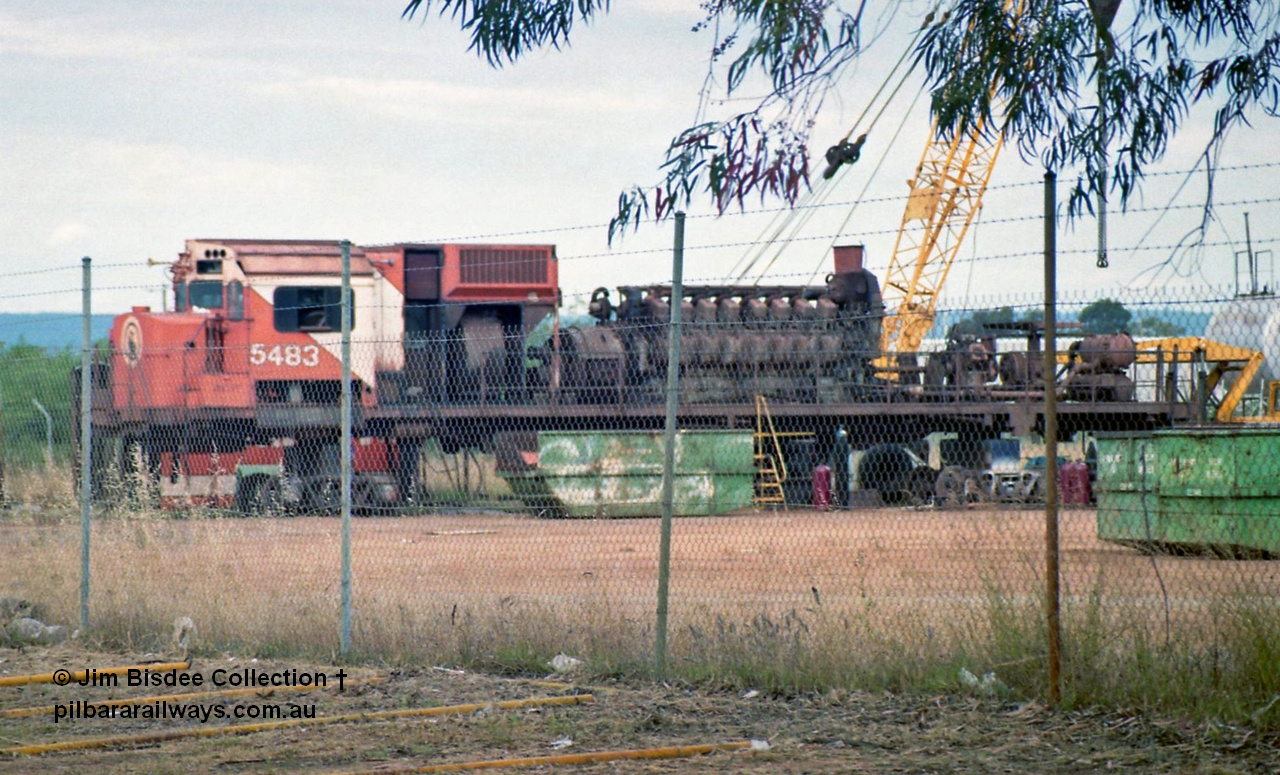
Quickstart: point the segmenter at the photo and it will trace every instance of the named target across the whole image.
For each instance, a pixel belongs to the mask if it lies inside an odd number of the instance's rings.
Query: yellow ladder
[[[758,504],[780,504],[786,508],[783,486],[787,473],[780,446],[778,436],[768,409],[766,397],[758,394],[755,399],[756,409],[756,429],[753,435],[754,462],[757,470],[754,502]],[[771,443],[773,452],[768,451]]]

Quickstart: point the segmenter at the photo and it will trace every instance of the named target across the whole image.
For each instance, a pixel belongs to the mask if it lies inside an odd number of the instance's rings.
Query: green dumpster
[[[1098,501],[1097,533],[1104,540],[1150,551],[1209,554],[1233,557],[1280,556],[1280,427],[1269,426],[1167,430],[1144,434],[1102,434],[1097,438],[1098,468],[1095,489]]]
[[[664,438],[662,432],[537,432],[535,441],[530,437],[510,442],[537,448],[499,454],[499,473],[530,508],[546,516],[602,518],[660,516]],[[748,431],[699,431],[683,431],[676,433],[673,510],[676,515],[714,515],[748,507],[753,503],[755,475],[752,434]]]

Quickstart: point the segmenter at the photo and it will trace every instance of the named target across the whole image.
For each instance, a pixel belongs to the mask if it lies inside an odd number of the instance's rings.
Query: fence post
[[[340,447],[341,549],[341,602],[340,653],[345,656],[350,649],[352,616],[351,571],[351,505],[352,483],[352,404],[351,377],[351,347],[352,303],[350,279],[350,240],[342,240],[341,245],[341,389],[340,418],[341,432]]]
[[[91,285],[91,257],[82,257],[82,344],[80,382],[80,444],[81,571],[79,625],[81,632],[86,631],[89,626],[91,507],[92,469],[92,420],[91,416],[93,375],[92,370]]]
[[[1048,664],[1048,703],[1056,706],[1060,700],[1061,636],[1060,627],[1059,551],[1057,444],[1058,426],[1056,397],[1056,174],[1048,170],[1044,177],[1044,366],[1045,504],[1046,596],[1046,617]]]
[[[665,421],[665,435],[661,500],[661,518],[658,575],[658,593],[655,628],[655,670],[659,676],[665,673],[666,662],[670,548],[673,510],[675,437],[677,425],[683,286],[682,281],[685,213],[678,211],[675,215],[675,225],[670,312]]]
[[[5,442],[3,416],[4,412],[3,405],[3,391],[0,387],[0,505],[6,504],[8,492],[6,487],[5,468],[5,461],[7,450],[7,446]]]
[[[34,405],[44,418],[46,425],[46,468],[51,469],[53,463],[52,418],[50,414],[37,398],[31,398]]]

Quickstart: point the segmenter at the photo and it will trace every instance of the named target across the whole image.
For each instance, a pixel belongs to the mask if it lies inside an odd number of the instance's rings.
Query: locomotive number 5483
[[[315,345],[278,345],[269,346],[265,344],[255,343],[250,346],[249,360],[252,365],[263,365],[269,363],[277,366],[304,367],[314,367],[319,365],[319,347]]]

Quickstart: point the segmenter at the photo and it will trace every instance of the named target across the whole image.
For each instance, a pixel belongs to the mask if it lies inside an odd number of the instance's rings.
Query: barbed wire
[[[33,291],[24,293],[0,295],[0,301],[4,300],[63,295],[82,292],[80,287],[39,291]],[[170,287],[166,285],[147,284],[149,285],[91,286],[94,293],[116,291],[145,290],[153,293],[158,290],[166,290]]]
[[[1041,249],[1028,250],[955,258],[953,264],[983,263],[1032,257],[1044,255]],[[594,258],[651,255],[666,255],[668,247],[560,257],[560,261],[579,261]],[[141,284],[94,286],[93,292],[139,291],[148,293],[167,292],[172,287],[168,284],[147,283]],[[1165,243],[1154,245],[1113,245],[1108,250],[1117,254],[1168,251],[1188,247],[1180,243]],[[0,301],[54,296],[80,292],[79,287],[42,290],[11,294],[0,294]],[[685,245],[685,251],[702,251],[751,246],[752,241]],[[1059,256],[1090,255],[1095,251],[1090,247],[1076,248],[1058,248]],[[1228,239],[1195,243],[1197,248],[1231,247],[1236,244]],[[755,284],[767,277],[809,277],[809,272],[777,273],[762,276]],[[824,234],[798,238],[802,242],[820,242],[832,239],[832,235]],[[1280,243],[1280,238],[1260,238],[1253,241],[1256,246],[1263,247]],[[1258,198],[1249,200],[1241,200],[1235,204],[1280,201],[1280,198]],[[1009,218],[995,221],[999,223],[1017,222],[1028,218]],[[725,284],[727,278],[710,278],[705,281]],[[878,230],[869,234],[888,234],[892,230]]]
[[[82,263],[76,263],[37,269],[22,270],[9,272],[0,272],[0,278],[5,278],[46,274],[68,271],[83,271]],[[148,266],[147,262],[114,262],[101,264],[91,264],[92,270],[127,268],[134,268]]]
[[[439,242],[459,242],[530,235],[608,229],[608,222],[593,223],[501,232],[494,232],[475,235],[434,238],[423,240],[424,245]],[[813,204],[728,210],[722,213],[707,213],[687,214],[686,219],[721,219],[757,215],[765,215],[794,210],[840,208],[855,205],[854,199]],[[1280,160],[1246,164],[1230,165],[1215,168],[1215,173],[1274,168],[1280,167]],[[988,193],[1032,187],[1043,187],[1043,179],[990,185],[984,190]],[[894,194],[860,200],[862,204],[889,203],[905,203],[907,197],[903,194]],[[1156,178],[1191,174],[1198,170],[1199,166],[1190,168],[1146,173],[1145,178]],[[1125,212],[1146,212],[1163,208],[1130,208]],[[1260,202],[1280,201],[1280,199],[1271,198],[1256,200]],[[1253,200],[1245,200],[1240,203],[1252,203]],[[1188,205],[1188,209],[1203,205]],[[1037,214],[1026,218],[1040,218]],[[1229,206],[1228,202],[1217,206]]]

